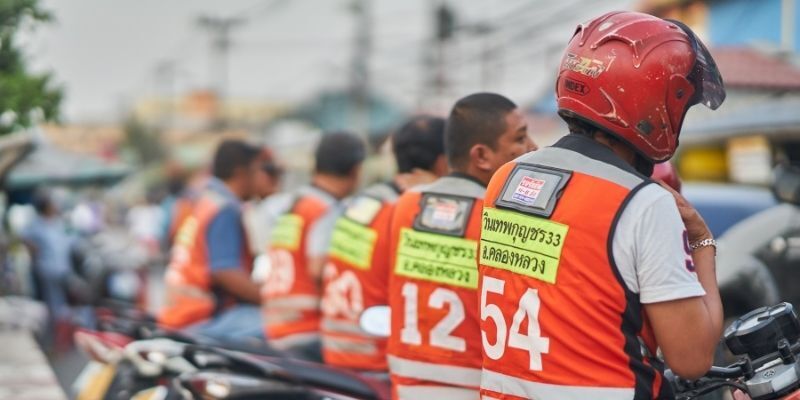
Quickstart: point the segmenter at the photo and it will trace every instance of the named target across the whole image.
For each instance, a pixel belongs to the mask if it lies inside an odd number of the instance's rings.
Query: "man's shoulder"
[[[670,204],[663,201],[666,198],[672,199],[672,194],[660,185],[654,182],[652,182],[643,186],[634,193],[633,194],[628,202],[627,208],[643,208],[645,209],[652,206],[656,206],[660,204]]]
[[[624,208],[616,226],[615,231],[623,230],[630,233],[635,241],[641,241],[646,239],[637,236],[639,234],[654,234],[658,232],[665,232],[674,228],[680,230],[683,224],[675,201],[671,193],[655,182],[644,186],[632,194]]]

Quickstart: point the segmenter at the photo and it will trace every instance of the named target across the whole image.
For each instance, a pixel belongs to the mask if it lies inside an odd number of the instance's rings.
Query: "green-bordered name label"
[[[482,265],[498,268],[524,275],[550,283],[555,284],[562,250],[568,231],[569,226],[542,218],[526,215],[521,213],[491,208],[484,208],[482,216],[482,225],[480,259]]]
[[[291,250],[297,250],[300,245],[301,238],[304,221],[298,214],[284,214],[277,219],[276,224],[271,234],[271,246],[285,248]]]
[[[476,260],[477,242],[473,240],[417,231],[409,228],[402,228],[400,234],[396,262],[394,270],[396,274],[408,277],[472,289],[476,289],[478,285],[477,267]]]
[[[348,218],[342,217],[337,220],[331,238],[331,242],[329,251],[329,255],[360,269],[366,270],[370,268],[372,263],[372,257],[377,236],[377,232],[371,228],[353,221]]]
[[[175,243],[179,244],[183,246],[190,246],[194,243],[199,226],[197,218],[193,216],[188,216],[182,223],[179,228],[176,236]]]

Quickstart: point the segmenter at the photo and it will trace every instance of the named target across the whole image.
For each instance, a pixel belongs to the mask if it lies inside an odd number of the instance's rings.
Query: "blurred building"
[[[165,132],[200,132],[224,126],[247,129],[253,129],[262,127],[275,118],[289,111],[289,104],[259,99],[229,98],[223,104],[212,90],[198,90],[181,97],[150,97],[141,99],[134,104],[132,112],[134,118],[148,125],[161,127]]]
[[[773,163],[785,159],[800,163],[800,115],[797,111],[800,104],[800,73],[797,56],[800,45],[800,32],[797,28],[800,12],[796,0],[733,0],[717,1],[695,0],[646,0],[641,3],[641,9],[662,17],[681,20],[689,25],[709,46],[722,74],[729,95],[721,108],[713,112],[703,107],[695,107],[688,113],[681,138],[682,148],[677,159],[682,175],[688,179],[731,181],[740,183],[765,184],[770,182]]]

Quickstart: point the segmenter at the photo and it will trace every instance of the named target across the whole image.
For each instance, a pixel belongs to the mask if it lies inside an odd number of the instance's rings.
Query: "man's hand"
[[[214,283],[228,293],[245,302],[258,305],[261,301],[260,294],[260,287],[254,282],[250,278],[242,269],[230,269],[212,272],[212,279]]]
[[[670,192],[673,196],[684,224],[687,230],[689,242],[692,243],[713,237],[707,225],[702,217],[696,209],[679,193],[662,181],[658,181],[660,185]]]
[[[716,280],[714,248],[704,247],[690,252],[696,271],[698,280],[705,291],[705,296],[644,305],[645,311],[650,321],[658,343],[667,363],[676,374],[687,379],[696,379],[703,375],[711,365],[716,347],[722,332],[723,311]],[[688,234],[690,243],[712,237],[709,229],[696,209],[681,195],[670,187],[662,183],[662,186],[672,194]]]

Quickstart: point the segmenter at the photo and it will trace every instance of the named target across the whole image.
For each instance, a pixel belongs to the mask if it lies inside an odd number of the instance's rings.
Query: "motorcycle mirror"
[[[389,337],[391,330],[391,310],[389,306],[385,305],[381,305],[371,307],[363,311],[359,319],[359,325],[364,331],[371,335],[381,337]]]
[[[774,182],[772,188],[774,195],[779,201],[796,205],[800,205],[800,168],[789,165],[778,165],[774,171]]]

